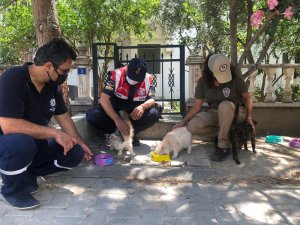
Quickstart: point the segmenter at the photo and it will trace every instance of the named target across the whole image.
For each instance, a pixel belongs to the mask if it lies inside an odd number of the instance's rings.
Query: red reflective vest
[[[111,78],[114,82],[115,80],[115,85],[114,94],[118,97],[122,99],[127,100],[128,98],[130,86],[126,80],[127,66],[124,67],[120,68],[113,71],[111,71]],[[147,97],[149,89],[149,88],[152,84],[153,78],[150,74],[146,73],[146,75],[144,81],[135,85],[135,91],[133,99],[133,101],[145,101]]]

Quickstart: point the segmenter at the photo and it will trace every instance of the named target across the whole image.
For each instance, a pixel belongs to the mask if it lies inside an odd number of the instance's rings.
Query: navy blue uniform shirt
[[[31,80],[27,66],[33,63],[27,63],[22,66],[13,67],[4,72],[0,77],[0,117],[23,119],[39,125],[47,126],[50,120],[53,115],[60,115],[66,113],[67,109],[64,102],[62,93],[58,85],[49,85],[47,82],[39,94]],[[2,132],[1,127],[0,129],[0,135]]]

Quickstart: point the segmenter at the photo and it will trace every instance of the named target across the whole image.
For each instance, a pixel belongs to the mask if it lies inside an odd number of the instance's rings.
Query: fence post
[[[258,74],[258,70],[256,70],[250,74],[249,78],[249,82],[250,82],[248,90],[251,95],[252,100],[254,103],[258,101],[257,100],[254,95],[255,90],[256,88],[254,83],[257,75]]]
[[[266,96],[264,100],[264,102],[268,103],[272,103],[274,102],[273,93],[274,89],[272,83],[273,80],[276,72],[276,68],[265,68],[266,74],[267,78],[266,76],[267,81],[266,86],[267,84],[266,91]]]
[[[182,116],[184,116],[186,112],[185,95],[185,61],[184,63],[185,57],[185,47],[184,45],[180,45],[180,79],[180,112]]]
[[[91,57],[89,54],[88,47],[84,45],[83,45],[79,47],[78,48],[79,53],[75,64],[75,66],[77,70],[78,93],[78,98],[74,101],[77,103],[85,105],[88,105],[92,103],[91,92],[91,80],[90,71],[91,61]]]
[[[202,56],[198,55],[199,54],[192,53],[191,55],[187,57],[186,61],[186,65],[189,67],[188,86],[188,95],[187,106],[191,106],[193,104],[194,100],[195,88],[197,84],[198,79],[202,76],[202,72],[204,60]]]
[[[283,71],[284,71],[285,81],[284,95],[282,101],[284,103],[291,103],[293,102],[292,98],[292,94],[291,81],[295,71],[295,68],[284,68]]]

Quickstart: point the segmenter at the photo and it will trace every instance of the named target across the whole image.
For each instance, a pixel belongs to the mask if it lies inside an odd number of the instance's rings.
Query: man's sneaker
[[[3,199],[9,204],[16,209],[24,210],[28,209],[32,209],[38,207],[40,204],[40,202],[33,197],[28,193],[26,193],[22,191],[8,196],[4,195],[2,195]]]
[[[139,146],[140,144],[140,140],[138,138],[134,137],[133,138],[132,145],[135,146]]]
[[[37,177],[33,175],[27,174],[25,176],[25,183],[24,192],[28,193],[32,195],[38,192],[39,191],[39,187],[37,181]]]
[[[215,162],[221,162],[225,160],[227,156],[231,154],[231,149],[229,148],[225,149],[218,147],[216,147],[214,152],[211,156],[211,160]]]

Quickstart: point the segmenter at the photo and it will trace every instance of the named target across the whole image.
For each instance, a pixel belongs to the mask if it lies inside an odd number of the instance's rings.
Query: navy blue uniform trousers
[[[88,122],[105,133],[112,133],[116,130],[116,126],[113,120],[109,117],[101,106],[97,106],[87,111],[86,116]],[[132,121],[132,124],[135,131],[135,135],[141,131],[145,130],[153,125],[159,120],[159,116],[160,116],[158,111],[157,108],[153,107],[149,109],[144,111],[144,113],[140,119]],[[130,113],[131,111],[127,112]]]
[[[0,169],[3,185],[1,189],[1,194],[8,195],[24,190],[24,185],[26,173],[36,176],[43,176],[62,171],[67,171],[78,165],[82,160],[84,156],[84,152],[80,145],[75,145],[65,156],[63,153],[63,147],[57,143],[56,143],[54,139],[44,140],[37,140],[28,135],[22,134],[12,134],[6,135],[0,134]]]

